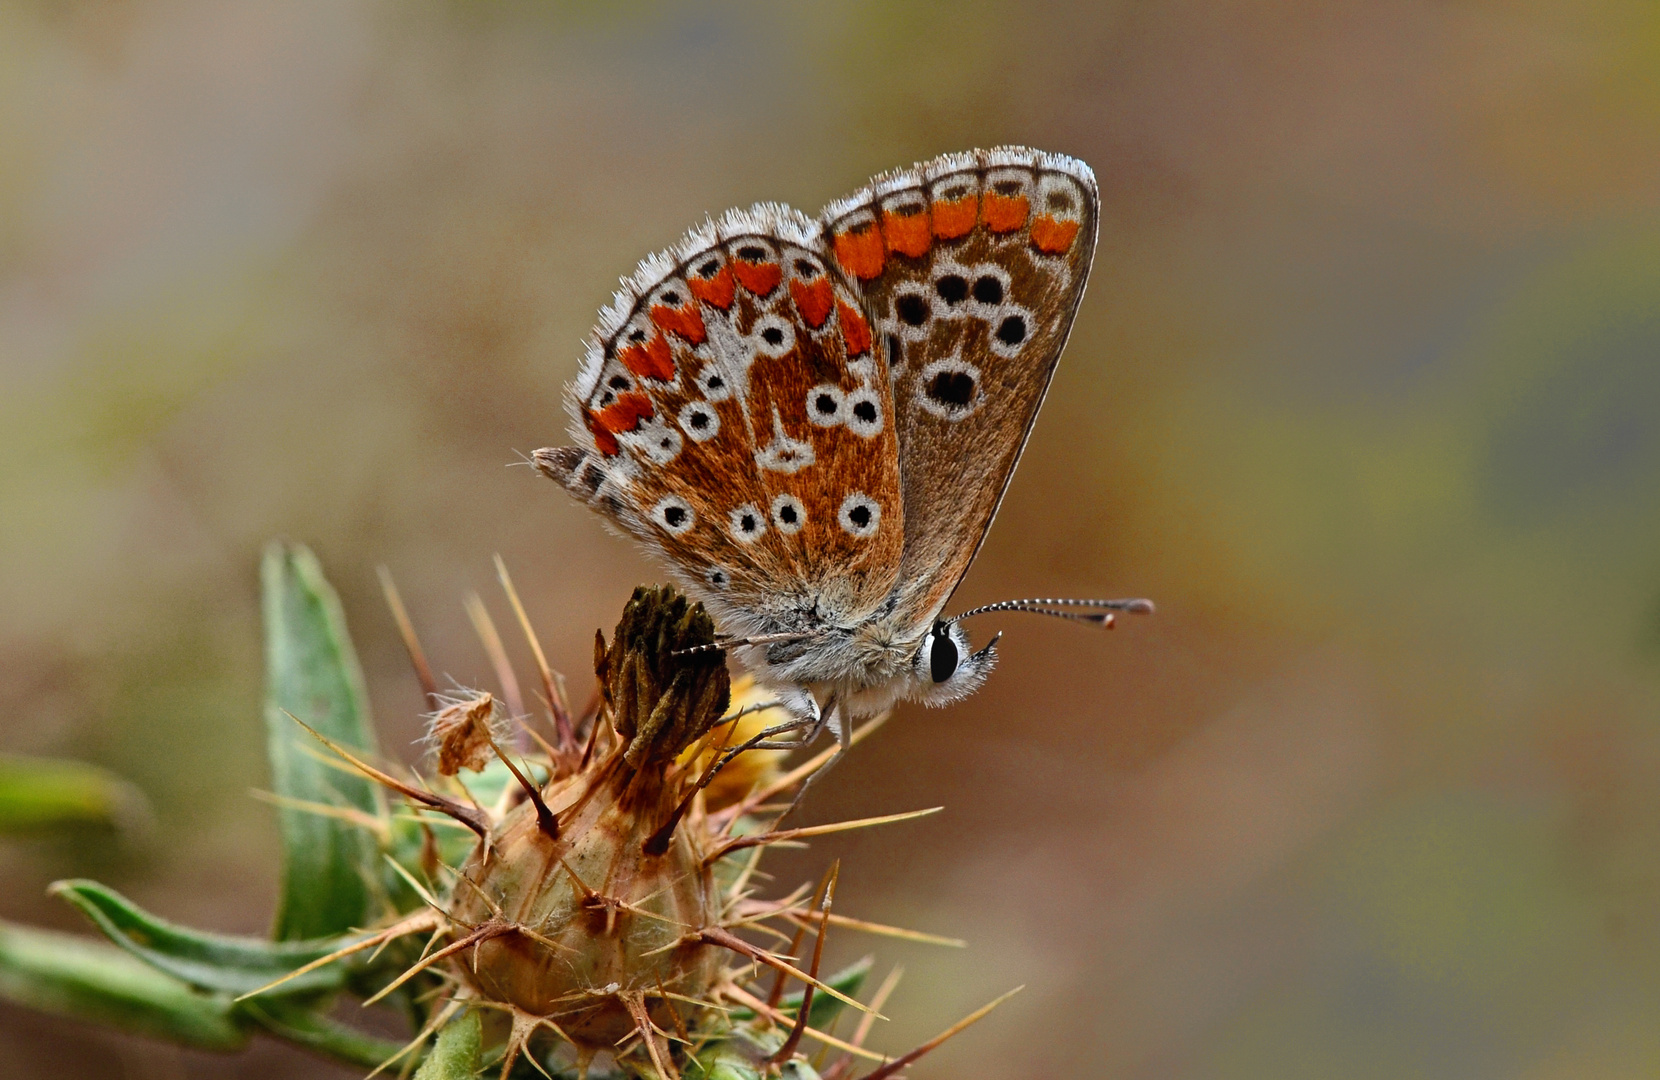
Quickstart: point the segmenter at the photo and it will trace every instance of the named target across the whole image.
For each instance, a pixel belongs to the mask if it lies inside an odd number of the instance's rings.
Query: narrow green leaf
[[[219,1051],[239,1050],[249,1038],[238,1018],[229,995],[200,993],[111,945],[89,939],[0,922],[0,998],[41,1011],[197,1048]]]
[[[342,1063],[368,1068],[376,1067],[402,1049],[402,1044],[373,1036],[331,1018],[288,1001],[259,998],[243,1002],[238,1006],[253,1020],[271,1034]]]
[[[73,880],[55,883],[50,890],[80,910],[114,943],[142,961],[194,987],[236,996],[250,992],[365,935],[357,934],[317,940],[285,942],[196,931],[159,918],[138,907],[112,889],[93,881]],[[342,984],[346,974],[343,964],[331,963],[290,981],[271,993],[283,996],[334,989]]]
[[[131,828],[148,823],[148,808],[142,794],[130,784],[103,768],[77,761],[0,755],[0,833],[90,824]]]
[[[436,1044],[415,1075],[415,1080],[472,1080],[478,1073],[482,1036],[481,1023],[477,1010],[468,1010],[444,1026],[439,1033]]]
[[[313,553],[302,546],[273,542],[266,550],[262,570],[267,671],[266,722],[274,792],[293,799],[352,807],[378,816],[383,814],[383,797],[373,782],[328,767],[312,754],[318,744],[293,720],[294,716],[346,747],[373,753],[376,744],[361,673],[338,600]],[[378,873],[379,857],[372,837],[348,822],[298,809],[279,810],[283,854],[282,887],[272,937],[282,940],[328,937],[369,922],[369,882]]]

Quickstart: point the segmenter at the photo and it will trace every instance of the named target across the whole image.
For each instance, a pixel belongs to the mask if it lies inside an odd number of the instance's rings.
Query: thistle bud
[[[666,1031],[675,1023],[666,992],[697,1001],[708,997],[722,969],[717,949],[694,939],[696,930],[720,923],[723,904],[705,860],[712,845],[693,820],[674,828],[699,775],[675,764],[680,755],[722,716],[731,697],[727,670],[718,651],[677,657],[679,650],[713,641],[713,625],[707,614],[670,590],[641,588],[627,606],[609,648],[602,641],[596,660],[604,711],[615,737],[585,768],[546,787],[541,796],[558,820],[556,836],[540,825],[532,803],[510,811],[463,869],[453,914],[458,922],[485,932],[476,946],[460,956],[463,975],[480,997],[546,1020],[580,1048],[608,1048],[638,1028],[638,1009]]]

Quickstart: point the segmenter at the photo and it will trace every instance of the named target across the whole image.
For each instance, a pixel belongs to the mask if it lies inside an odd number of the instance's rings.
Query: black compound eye
[[[956,671],[959,661],[959,650],[954,640],[942,628],[934,633],[930,651],[930,673],[933,681],[937,684],[948,680]]]

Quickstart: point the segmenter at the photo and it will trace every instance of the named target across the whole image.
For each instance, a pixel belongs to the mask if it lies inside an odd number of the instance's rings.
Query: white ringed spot
[[[695,442],[705,442],[715,437],[720,431],[720,422],[717,410],[706,402],[693,400],[682,407],[677,418],[680,428]]]
[[[634,432],[618,435],[619,441],[635,449],[655,465],[665,465],[673,461],[682,450],[684,443],[678,431],[657,419],[642,423]]]
[[[923,367],[916,378],[914,396],[916,403],[924,410],[931,414],[952,422],[961,420],[974,413],[985,401],[980,368],[955,356],[932,362]]]
[[[883,320],[884,325],[906,342],[927,340],[934,311],[928,288],[920,284],[904,283],[898,287],[892,297],[889,319]]]
[[[806,521],[805,507],[799,499],[792,495],[785,493],[777,496],[773,499],[770,507],[772,520],[781,533],[792,535],[800,531]]]
[[[868,387],[862,387],[846,395],[846,416],[845,423],[848,429],[862,438],[869,439],[879,435],[884,428],[880,397]]]
[[[838,512],[838,521],[844,531],[858,538],[866,538],[874,534],[879,526],[881,515],[881,506],[868,496],[859,492],[854,492],[845,498]]]
[[[690,505],[683,499],[671,495],[663,498],[650,510],[650,518],[672,536],[680,536],[689,531],[695,524],[695,514]]]
[[[806,403],[806,411],[809,421],[818,427],[832,427],[841,423],[847,415],[847,402],[845,393],[835,384],[821,384],[810,389],[807,394]]]
[[[1031,312],[1019,305],[1006,303],[988,323],[988,346],[993,353],[1005,359],[1017,356],[1035,331]]]
[[[711,362],[703,367],[697,378],[698,385],[707,400],[713,402],[725,400],[731,396],[732,390],[730,383],[718,364]]]
[[[766,518],[758,508],[752,504],[745,504],[734,509],[730,513],[729,518],[732,535],[740,544],[749,544],[760,538],[767,529]]]
[[[795,348],[795,328],[786,320],[776,315],[768,314],[756,320],[749,336],[756,353],[775,359],[783,358]]]

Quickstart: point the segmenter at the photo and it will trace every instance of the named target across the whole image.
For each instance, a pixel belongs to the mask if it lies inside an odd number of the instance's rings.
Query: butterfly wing
[[[819,628],[824,622],[855,623],[891,594],[903,550],[904,520],[891,383],[854,286],[822,249],[817,225],[786,206],[760,205],[694,231],[672,251],[646,260],[603,314],[570,397],[575,446],[536,452],[537,466],[620,528],[666,558],[688,590],[709,606],[727,631],[747,634]]]
[[[974,558],[1000,503],[1042,403],[1083,294],[1096,240],[1099,198],[1093,172],[1080,161],[1020,147],[950,155],[878,178],[860,192],[827,208],[821,217],[827,243],[842,271],[860,284],[893,385],[906,527],[896,614],[904,625],[925,628],[937,616]]]

